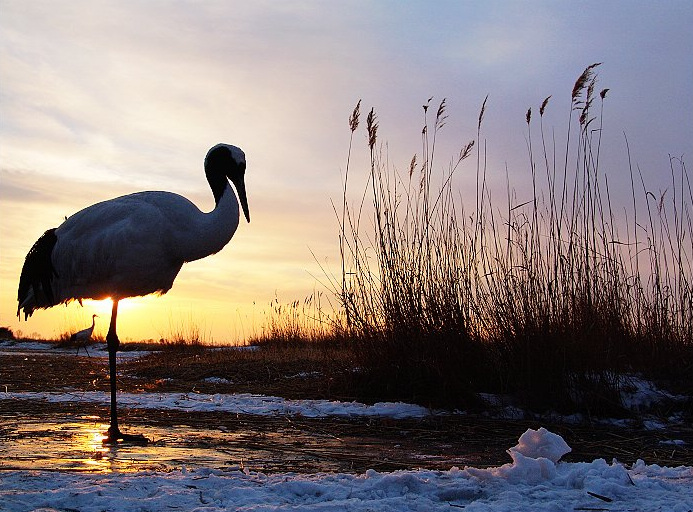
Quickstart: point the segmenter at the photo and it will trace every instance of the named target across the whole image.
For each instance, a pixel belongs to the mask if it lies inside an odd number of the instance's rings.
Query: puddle
[[[20,424],[13,427],[0,422],[0,441],[3,453],[0,469],[65,470],[104,472],[115,471],[124,472],[146,470],[165,470],[186,465],[190,466],[201,465],[218,467],[225,464],[228,456],[216,455],[214,451],[191,448],[171,437],[161,428],[147,428],[147,435],[157,440],[146,447],[130,446],[104,446],[101,441],[108,426],[97,417],[83,416],[60,422],[53,422],[44,418],[23,418]],[[200,434],[186,431],[194,437]]]
[[[18,425],[0,416],[0,470],[62,470],[96,472],[129,472],[146,470],[167,471],[183,468],[208,467],[229,470],[280,471],[301,470],[342,471],[352,466],[348,461],[319,460],[319,456],[302,447],[304,443],[294,438],[288,444],[285,435],[280,432],[266,432],[259,435],[252,432],[224,432],[217,429],[196,428],[189,425],[174,425],[167,427],[148,426],[141,430],[134,428],[125,430],[144,434],[153,441],[146,446],[103,446],[102,439],[108,425],[95,416],[79,416],[55,421],[42,417],[24,417]]]
[[[316,472],[351,472],[374,468],[402,468],[405,464],[397,460],[397,452],[404,453],[398,445],[374,438],[356,437],[337,437],[331,433],[310,428],[280,427],[276,426],[256,428],[252,420],[242,421],[232,428],[221,426],[202,427],[198,425],[174,423],[165,426],[158,423],[124,425],[124,431],[145,434],[152,442],[146,446],[102,446],[103,434],[109,426],[99,416],[85,415],[72,415],[62,412],[48,415],[0,415],[0,470],[38,470],[99,472],[168,471],[184,467],[191,469],[202,467],[230,470]],[[408,454],[414,461],[422,455]]]

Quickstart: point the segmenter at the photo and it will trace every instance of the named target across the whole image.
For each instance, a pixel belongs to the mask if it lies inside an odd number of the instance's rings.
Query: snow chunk
[[[534,459],[545,458],[556,464],[562,456],[572,451],[562,437],[549,431],[545,427],[541,427],[537,430],[529,429],[519,438],[517,445],[509,449],[508,452],[515,461],[515,454],[520,454],[525,457]]]
[[[554,480],[557,476],[557,463],[562,456],[571,451],[571,449],[560,435],[555,434],[542,427],[537,430],[529,429],[521,435],[516,446],[512,447],[507,450],[513,461],[512,464],[508,464],[482,472],[472,469],[467,470],[479,478],[499,477],[513,483],[523,482],[533,484]]]

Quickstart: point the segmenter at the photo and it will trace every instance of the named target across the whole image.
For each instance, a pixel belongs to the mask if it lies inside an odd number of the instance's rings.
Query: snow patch
[[[421,406],[397,402],[381,402],[371,405],[355,402],[346,402],[323,400],[290,400],[279,397],[244,393],[236,394],[170,393],[118,393],[118,406],[134,409],[178,409],[202,412],[227,412],[233,414],[268,415],[293,415],[314,418],[333,416],[342,417],[386,417],[395,419],[428,417],[432,414],[430,410]],[[56,403],[65,402],[86,402],[107,405],[111,402],[109,393],[97,391],[87,392],[0,392],[0,400],[36,400]]]
[[[679,395],[675,395],[660,389],[652,382],[633,375],[624,376],[620,392],[623,406],[627,409],[634,412],[642,412],[650,410],[652,407],[662,403],[684,401],[687,397]]]
[[[217,384],[232,384],[233,382],[229,380],[224,378],[214,377],[208,377],[201,380],[206,383]]]

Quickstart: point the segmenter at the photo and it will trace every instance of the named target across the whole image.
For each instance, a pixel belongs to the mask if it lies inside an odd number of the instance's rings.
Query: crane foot
[[[110,429],[106,433],[107,437],[103,439],[102,444],[107,445],[127,444],[131,445],[144,446],[148,444],[151,440],[140,434],[125,434],[118,430],[114,432]]]

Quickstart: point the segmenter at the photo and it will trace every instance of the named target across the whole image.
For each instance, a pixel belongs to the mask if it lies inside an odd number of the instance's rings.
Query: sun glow
[[[100,317],[109,318],[112,311],[113,301],[110,297],[102,300],[87,299],[82,301],[83,306]],[[142,298],[131,298],[129,299],[120,299],[118,307],[118,313],[135,310],[141,305]]]
[[[105,337],[109,327],[112,311],[113,301],[110,297],[102,300],[85,299],[81,301],[81,307],[77,301],[72,301],[64,311],[60,331],[74,332],[88,326],[91,321],[91,314],[97,314],[95,337]],[[132,338],[131,332],[138,330],[136,326],[145,323],[143,318],[151,320],[151,316],[145,312],[147,308],[140,307],[146,304],[149,298],[143,297],[120,299],[118,307],[118,333],[122,341]]]
[[[113,303],[112,299],[109,298],[101,300],[94,300],[88,299],[83,301],[83,306],[88,309],[92,311],[100,317],[108,318],[111,313]]]

